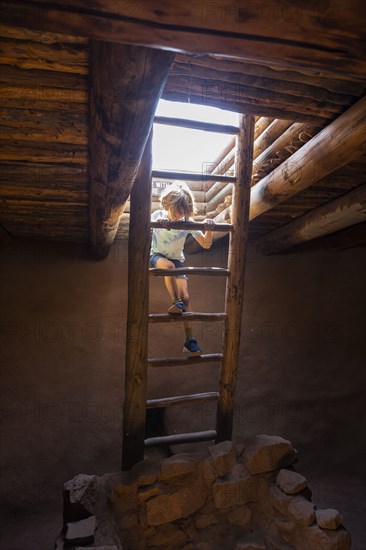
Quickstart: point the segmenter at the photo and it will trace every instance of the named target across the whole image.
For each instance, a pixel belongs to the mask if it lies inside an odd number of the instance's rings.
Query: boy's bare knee
[[[158,268],[163,269],[174,269],[175,267],[174,263],[169,260],[165,259],[161,259],[159,260],[158,260],[157,264],[156,264]]]

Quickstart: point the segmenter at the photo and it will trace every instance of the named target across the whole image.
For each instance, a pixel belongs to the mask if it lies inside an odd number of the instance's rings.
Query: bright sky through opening
[[[155,124],[153,136],[153,169],[158,170],[202,173],[207,165],[212,163],[233,137],[232,135],[215,133],[178,127]],[[221,124],[238,126],[238,114],[207,106],[196,105],[187,103],[170,102],[162,100],[158,104],[156,115],[188,119]]]

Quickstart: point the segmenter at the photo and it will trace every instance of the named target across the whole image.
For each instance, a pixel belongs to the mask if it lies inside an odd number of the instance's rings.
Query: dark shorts
[[[162,258],[166,259],[174,263],[175,267],[178,268],[183,268],[184,264],[179,260],[172,259],[168,258],[162,254],[158,253],[157,253],[150,255],[150,263],[152,267],[157,268],[156,264],[159,259]],[[176,275],[176,278],[181,278],[186,279],[189,278],[185,275]]]

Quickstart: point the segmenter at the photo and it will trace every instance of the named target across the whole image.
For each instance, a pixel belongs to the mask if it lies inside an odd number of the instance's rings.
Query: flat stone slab
[[[208,448],[208,451],[211,457],[213,464],[214,468],[220,477],[224,476],[230,472],[236,461],[236,449],[231,441],[224,441]]]
[[[183,487],[173,493],[160,495],[151,499],[147,503],[147,525],[159,525],[165,523],[172,522],[178,519],[191,515],[203,506],[206,498],[202,486],[198,485],[191,487]]]
[[[289,520],[293,521],[298,524],[304,526],[309,526],[315,522],[315,513],[314,504],[310,502],[301,496],[296,496],[287,495],[276,486],[272,486],[270,489],[270,501],[273,507],[283,516]]]
[[[300,492],[307,487],[307,481],[305,477],[298,473],[290,470],[281,469],[276,478],[276,483],[281,490],[287,494],[295,494]]]
[[[65,506],[65,515],[69,521],[75,521],[83,519],[90,514],[94,514],[97,497],[97,476],[93,475],[79,474],[64,484],[64,494],[66,499]],[[69,502],[68,506],[66,506],[66,502]],[[82,514],[84,509],[86,513]],[[78,508],[79,505],[83,508]]]
[[[303,498],[299,496],[298,497],[294,496],[291,500],[288,507],[288,514],[290,518],[297,523],[304,526],[308,526],[312,525],[315,521],[315,513],[314,504]]]
[[[317,523],[321,528],[325,529],[336,530],[343,522],[343,518],[341,514],[337,510],[333,509],[326,509],[322,510],[316,510],[316,519]]]
[[[158,478],[160,470],[160,465],[152,460],[146,459],[138,463],[133,466],[130,473],[137,481],[137,486],[149,485],[153,484]]]
[[[91,517],[75,522],[68,522],[66,525],[65,540],[69,542],[75,541],[76,543],[81,544],[84,540],[86,544],[93,542],[94,537],[94,533],[96,525],[96,520],[95,516],[89,516]]]
[[[243,455],[244,461],[248,469],[251,474],[257,474],[270,472],[292,464],[296,458],[296,452],[292,446],[291,442],[283,438],[278,436],[258,435],[251,440],[245,449]]]
[[[228,517],[229,522],[235,525],[243,526],[248,525],[252,518],[252,512],[248,507],[244,506],[240,506],[233,509],[233,510],[229,512]]]
[[[165,459],[164,460],[161,465],[160,481],[165,482],[173,482],[180,478],[184,478],[187,476],[194,476],[198,474],[198,469],[199,459],[191,454],[181,453],[183,454],[177,454]]]
[[[256,502],[259,497],[259,490],[258,480],[252,476],[246,471],[244,466],[240,464],[236,464],[232,469],[231,473],[223,477],[216,480],[212,487],[212,492],[216,508],[221,509],[229,508],[232,506],[238,506],[252,502]]]

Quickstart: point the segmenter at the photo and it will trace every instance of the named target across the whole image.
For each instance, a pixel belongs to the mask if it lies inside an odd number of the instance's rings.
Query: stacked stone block
[[[350,550],[350,536],[343,526],[341,515],[335,510],[318,510],[311,500],[311,492],[304,477],[296,472],[293,465],[297,459],[297,453],[289,441],[277,436],[259,435],[244,444],[234,445],[229,440],[210,447],[205,452],[177,454],[158,463],[146,460],[134,466],[131,471],[102,476],[78,476],[65,485],[65,525],[57,548],[77,548],[77,544],[102,549],[101,543],[113,543],[112,549],[139,550],[163,548],[167,550],[213,550],[224,548],[239,550]],[[79,533],[77,521],[84,522],[89,519],[89,529],[93,522],[95,517],[94,542],[90,545],[90,531],[84,542],[78,538],[75,544],[69,534]],[[83,514],[75,522],[76,504],[87,510],[88,517]],[[81,491],[82,480],[89,485],[89,490]],[[108,539],[106,526],[113,530]],[[101,537],[101,527],[105,531]]]

